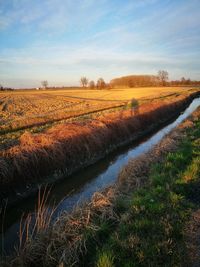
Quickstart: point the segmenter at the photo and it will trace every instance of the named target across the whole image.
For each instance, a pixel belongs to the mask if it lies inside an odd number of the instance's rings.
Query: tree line
[[[137,87],[158,86],[200,86],[200,81],[196,80],[186,79],[183,77],[179,80],[173,80],[169,81],[169,73],[165,70],[159,70],[157,74],[158,75],[131,75],[113,79],[109,82],[111,83],[106,83],[103,78],[99,78],[96,82],[92,80],[89,80],[87,77],[83,76],[80,79],[80,83],[81,87],[86,88],[86,87],[92,89],[109,89],[117,87],[127,87],[132,88]],[[48,89],[48,81],[44,79],[41,83],[42,87],[36,89]],[[11,88],[3,87],[0,83],[0,91],[14,90]],[[56,88],[58,87],[53,87]]]
[[[111,88],[112,87],[131,87],[129,88],[136,87],[155,86],[186,86],[190,85],[195,86],[200,86],[200,81],[194,81],[189,79],[185,79],[184,77],[179,80],[175,80],[169,81],[169,74],[167,71],[163,70],[159,70],[157,74],[158,75],[133,75],[116,78],[110,81]]]
[[[131,87],[129,88],[136,87],[155,86],[161,85],[162,86],[168,85],[167,84],[169,78],[169,75],[167,71],[163,70],[159,70],[157,75],[131,75],[118,78],[116,78],[110,81],[111,86],[114,87]]]
[[[0,91],[13,91],[15,89],[8,87],[3,87],[0,83]]]
[[[86,77],[82,76],[84,77],[81,77],[80,81],[80,85],[84,88],[85,87],[89,87],[91,89],[103,89],[108,88],[111,86],[105,82],[103,78],[99,78],[95,84],[95,81],[91,80],[90,80]]]

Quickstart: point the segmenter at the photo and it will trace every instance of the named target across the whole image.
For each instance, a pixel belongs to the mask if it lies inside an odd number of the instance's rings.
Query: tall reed
[[[26,215],[23,214],[20,221],[19,234],[19,245],[17,249],[17,253],[18,255],[22,253],[26,250],[29,245],[38,234],[43,233],[43,234],[48,230],[53,218],[53,216],[57,207],[58,206],[54,205],[50,208],[48,205],[49,197],[51,190],[52,189],[45,186],[43,190],[39,187],[37,203],[35,210],[33,213],[29,213]]]

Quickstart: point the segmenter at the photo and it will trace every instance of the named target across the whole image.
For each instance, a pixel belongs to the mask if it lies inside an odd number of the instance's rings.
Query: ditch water
[[[153,134],[144,139],[139,142],[135,142],[117,150],[96,163],[76,173],[54,185],[51,191],[49,199],[49,208],[54,204],[59,204],[54,215],[58,216],[63,210],[70,211],[77,205],[91,198],[94,192],[99,191],[116,182],[120,169],[127,164],[129,160],[138,156],[148,151],[162,139],[168,133],[177,126],[200,106],[200,96],[192,101],[188,108],[175,120]],[[23,201],[23,202],[7,211],[5,216],[3,233],[1,236],[2,241],[0,245],[3,250],[8,254],[13,251],[14,246],[18,244],[18,237],[20,221],[22,214],[24,214],[32,212],[34,216],[35,207],[37,203],[37,196],[33,196]]]

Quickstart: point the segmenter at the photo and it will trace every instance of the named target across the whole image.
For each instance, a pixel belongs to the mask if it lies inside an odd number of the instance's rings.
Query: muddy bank
[[[24,198],[37,190],[38,184],[49,182],[50,183],[67,176],[84,167],[90,165],[114,150],[149,133],[179,114],[199,93],[194,93],[187,97],[177,98],[176,101],[168,103],[162,102],[163,103],[150,104],[151,107],[144,106],[140,108],[140,113],[136,115],[127,110],[122,113],[116,114],[110,118],[104,117],[99,120],[85,123],[77,123],[61,125],[47,132],[47,134],[31,135],[28,133],[22,136],[20,145],[4,153],[4,157],[1,166],[2,175],[1,200],[7,198],[9,204],[16,201]],[[74,133],[67,137],[65,132],[69,132],[69,128]]]

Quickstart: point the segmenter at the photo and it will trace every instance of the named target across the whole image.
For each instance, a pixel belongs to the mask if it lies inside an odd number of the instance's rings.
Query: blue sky
[[[16,87],[39,87],[41,80],[48,80],[49,85],[78,85],[81,76],[86,76],[90,79],[95,80],[101,76],[107,81],[115,77],[132,74],[156,74],[159,69],[168,70],[171,79],[178,79],[182,77],[200,80],[200,0],[68,0],[0,0],[0,85]]]

